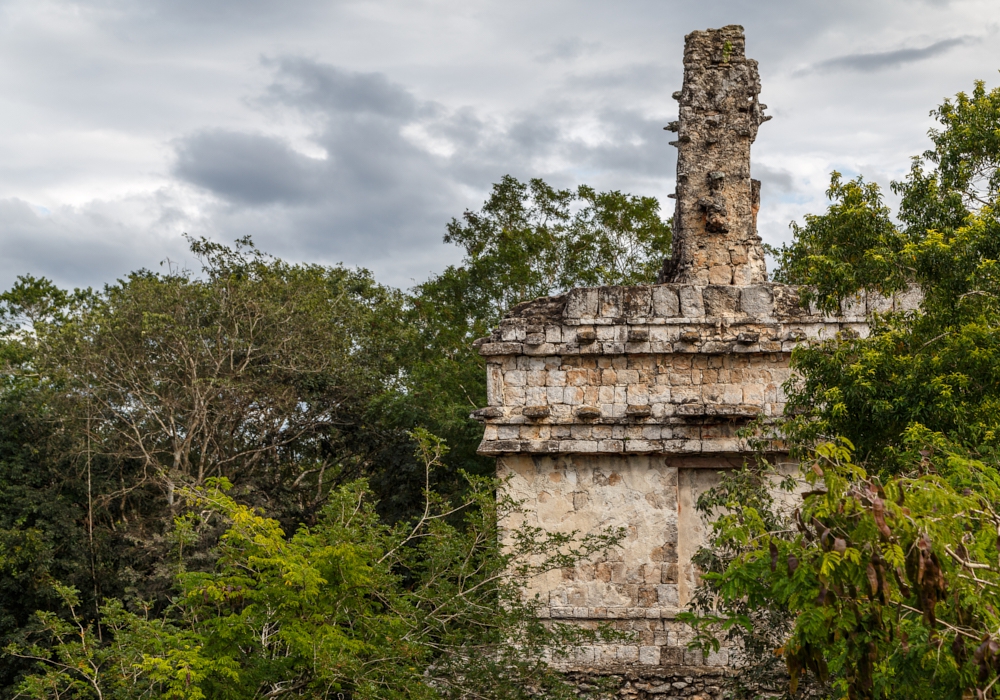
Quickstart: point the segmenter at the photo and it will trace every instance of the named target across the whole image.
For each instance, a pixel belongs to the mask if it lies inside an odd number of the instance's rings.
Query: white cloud
[[[0,12],[0,288],[22,272],[49,275],[66,284],[96,285],[134,268],[185,255],[182,231],[229,240],[250,232],[266,250],[293,259],[369,266],[384,281],[405,286],[457,259],[458,253],[440,243],[446,221],[482,201],[490,184],[506,174],[659,196],[669,212],[675,159],[662,126],[677,113],[670,95],[680,84],[683,35],[691,30],[742,22],[747,28],[748,56],[758,59],[772,122],[763,126],[754,149],[755,172],[764,182],[761,233],[772,244],[788,237],[787,221],[821,209],[830,170],[863,174],[883,184],[905,173],[911,156],[925,149],[930,108],[982,77],[995,86],[1000,57],[988,0],[916,3],[900,0],[831,3],[653,0],[466,3],[458,0],[386,0],[380,3],[258,0],[5,0]]]

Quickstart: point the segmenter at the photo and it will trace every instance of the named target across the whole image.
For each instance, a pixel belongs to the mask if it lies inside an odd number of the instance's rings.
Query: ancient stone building
[[[530,523],[551,530],[590,532],[611,526],[625,526],[629,533],[621,549],[601,561],[555,572],[533,584],[546,603],[545,615],[591,626],[605,620],[636,633],[636,643],[578,648],[569,670],[623,675],[641,695],[716,695],[713,678],[730,662],[726,649],[706,659],[686,649],[689,633],[674,617],[689,602],[697,576],[690,559],[703,541],[705,526],[693,507],[700,493],[718,480],[719,471],[739,465],[749,453],[736,432],[756,415],[777,416],[784,410],[783,384],[789,377],[789,352],[798,344],[829,338],[845,330],[865,335],[869,311],[913,306],[914,297],[855,299],[836,317],[802,307],[797,288],[767,283],[760,240],[755,229],[760,184],[750,179],[749,149],[764,118],[756,62],[745,58],[742,27],[732,26],[687,35],[679,120],[666,128],[677,132],[679,150],[673,251],[656,286],[576,288],[561,296],[538,299],[513,308],[490,337],[476,341],[488,364],[488,406],[474,414],[486,423],[480,454],[497,456],[498,475],[508,478],[513,495],[527,504]]]

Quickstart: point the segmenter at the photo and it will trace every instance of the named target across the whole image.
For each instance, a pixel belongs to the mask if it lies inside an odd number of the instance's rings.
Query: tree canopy
[[[588,186],[559,190],[536,178],[525,183],[507,175],[495,184],[480,210],[470,210],[448,224],[445,240],[464,249],[462,264],[451,266],[413,289],[407,300],[407,333],[400,353],[405,391],[388,396],[385,407],[407,429],[421,424],[447,440],[451,448],[449,467],[481,474],[492,472],[493,460],[476,457],[475,451],[482,437],[482,427],[469,417],[470,411],[486,405],[485,363],[471,342],[490,333],[505,312],[520,302],[565,291],[573,286],[653,283],[663,258],[670,250],[670,223],[661,219],[656,199],[615,192],[598,192]],[[419,467],[410,463],[392,472],[409,476],[384,488],[395,503],[419,503],[419,496],[407,484],[419,483]]]
[[[1000,180],[1000,91],[977,83],[971,95],[962,93],[933,112],[941,127],[930,132],[933,148],[915,160],[905,180],[891,184],[902,200],[895,218],[884,205],[879,187],[860,178],[847,182],[833,173],[828,211],[793,227],[794,241],[777,251],[779,281],[812,286],[809,293],[821,306],[836,311],[842,300],[858,293],[892,294],[915,282],[924,298],[919,311],[875,315],[868,338],[841,337],[792,353],[797,376],[787,387],[789,402],[785,419],[755,436],[765,445],[772,429],[779,430],[803,465],[799,507],[783,509],[772,490],[778,481],[793,489],[796,480],[782,479],[764,461],[725,478],[699,505],[706,513],[723,511],[714,521],[710,548],[700,555],[706,572],[697,610],[689,616],[703,646],[713,647],[720,636],[747,642],[750,683],[739,690],[749,697],[763,689],[853,698],[993,698],[1000,673],[1000,533],[997,450],[1000,392],[1000,277],[1000,207],[997,185]],[[773,625],[766,632],[752,624],[769,618]]]
[[[519,505],[495,497],[492,463],[475,455],[482,428],[468,414],[486,403],[483,362],[470,346],[510,305],[583,282],[651,281],[670,234],[654,200],[584,187],[571,191],[505,177],[482,206],[448,225],[446,241],[463,246],[466,259],[408,292],[379,284],[367,270],[289,263],[266,255],[245,238],[229,246],[194,237],[188,240],[201,269],[138,270],[99,289],[66,290],[28,274],[0,296],[0,643],[0,697],[61,697],[465,697],[473,690],[486,697],[521,697],[532,688],[560,698],[570,690],[541,660],[578,639],[580,630],[539,624],[521,592],[526,579],[547,567],[566,566],[615,545],[621,533],[550,537],[530,528],[514,534],[513,548],[501,551],[496,519]]]
[[[535,616],[540,602],[523,595],[526,578],[574,563],[616,545],[624,533],[609,531],[578,538],[524,528],[502,544],[497,521],[519,507],[510,498],[496,497],[492,480],[472,478],[459,524],[449,523],[450,504],[428,492],[425,510],[414,522],[387,525],[378,517],[363,480],[332,489],[312,526],[301,526],[289,536],[278,522],[231,498],[227,479],[211,477],[201,486],[179,487],[176,496],[190,507],[176,520],[171,534],[177,594],[162,615],[152,614],[148,603],[107,598],[94,621],[81,612],[78,590],[62,585],[55,586],[70,614],[39,611],[32,643],[8,645],[8,656],[37,662],[38,671],[23,677],[16,690],[25,697],[174,698],[344,697],[375,698],[526,698],[541,690],[548,697],[575,697],[574,689],[547,666],[546,655],[564,655],[573,643],[601,636],[566,624],[544,625]],[[218,526],[223,527],[214,568],[187,571],[185,551]],[[436,467],[445,450],[439,441],[424,433],[415,435],[426,470]]]

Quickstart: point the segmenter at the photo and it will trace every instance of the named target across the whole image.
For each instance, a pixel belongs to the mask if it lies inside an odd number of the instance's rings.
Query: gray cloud
[[[294,151],[282,140],[258,134],[247,134],[216,129],[196,133],[179,140],[176,147],[178,158],[173,172],[180,178],[238,204],[263,205],[278,202],[293,203],[315,198],[321,194],[319,183],[325,163],[321,160],[306,157]]]
[[[326,19],[328,3],[323,0],[299,0],[292,4],[273,0],[214,0],[208,3],[201,0],[144,0],[134,3],[129,0],[89,0],[86,4],[81,3],[81,11],[102,12],[102,19],[110,25],[132,33],[141,32],[150,38],[176,42],[178,31],[187,32],[189,36],[219,37],[220,33],[267,31],[273,32],[290,27],[296,27]]]
[[[670,145],[673,135],[662,128],[669,120],[666,114],[657,117],[632,109],[605,109],[598,113],[605,131],[605,140],[597,145],[578,143],[574,145],[572,158],[594,170],[622,177],[662,178],[673,174],[676,167],[676,149]]]
[[[345,258],[363,248],[368,262],[401,257],[416,260],[439,245],[445,222],[471,204],[460,192],[469,188],[485,193],[504,173],[526,178],[542,175],[559,184],[576,184],[573,171],[651,177],[671,171],[674,155],[662,128],[664,118],[652,119],[635,109],[608,108],[594,115],[601,137],[595,144],[568,129],[562,104],[497,123],[470,108],[449,110],[433,102],[423,101],[382,74],[353,72],[301,58],[279,58],[266,63],[274,70],[274,82],[265,88],[259,103],[306,113],[318,123],[309,140],[329,155],[324,160],[305,157],[279,138],[221,130],[199,131],[177,140],[174,175],[220,199],[212,218],[220,233],[253,232],[262,242],[275,241],[279,231],[295,230],[298,246]],[[268,205],[270,213],[250,216],[246,207]],[[428,268],[440,252],[428,254]],[[570,165],[552,168],[552,161]]]
[[[178,141],[175,174],[190,183],[209,190],[232,203],[274,203],[293,204],[346,197],[353,202],[364,192],[385,196],[406,177],[411,166],[434,169],[435,156],[408,141],[401,132],[404,127],[417,122],[419,103],[407,90],[378,73],[353,73],[302,58],[285,58],[272,62],[277,68],[274,82],[267,88],[261,101],[322,117],[310,140],[329,154],[326,159],[310,158],[296,152],[281,138],[216,130],[191,134]]]
[[[683,37],[688,31],[738,22],[746,25],[748,55],[760,61],[764,100],[776,118],[763,129],[754,150],[767,194],[759,225],[770,243],[787,236],[787,221],[823,207],[829,170],[900,175],[926,142],[927,113],[942,98],[995,73],[996,44],[968,38],[986,35],[981,7],[971,0],[845,0],[841,3],[651,0],[466,3],[461,0],[384,0],[379,3],[259,0],[46,0],[3,0],[0,21],[0,88],[5,98],[0,120],[0,289],[18,272],[34,270],[71,284],[94,284],[184,253],[182,231],[226,241],[250,232],[263,248],[288,259],[369,266],[382,281],[406,286],[456,260],[459,252],[440,241],[447,220],[477,206],[500,176],[541,177],[563,188],[581,184],[663,197],[673,189],[675,154],[662,127],[677,114],[670,93],[680,87]],[[943,42],[909,40],[914,49],[842,56],[846,36],[854,47],[896,47],[901,37],[946,37]],[[920,65],[920,79],[902,81],[885,67]],[[823,79],[790,79],[804,65]]]
[[[647,91],[652,94],[658,93],[668,96],[675,90],[680,89],[683,75],[681,65],[679,61],[672,66],[654,63],[646,63],[623,66],[610,70],[604,69],[590,70],[585,73],[576,73],[570,76],[567,82],[569,88],[579,90],[620,91]]]
[[[787,170],[769,167],[759,163],[752,164],[752,175],[757,179],[761,181],[761,185],[765,193],[769,190],[780,193],[789,193],[795,191],[796,188],[792,174]]]
[[[406,135],[407,127],[429,124],[452,136],[464,130],[464,141],[475,143],[484,124],[466,114],[445,116],[437,106],[417,100],[411,93],[382,74],[353,72],[302,58],[282,58],[268,63],[275,69],[274,82],[265,89],[262,102],[310,116],[317,125],[308,140],[329,155],[324,159],[311,159],[296,152],[279,138],[225,132],[195,133],[178,142],[175,175],[219,198],[210,213],[214,235],[224,238],[249,233],[268,250],[297,250],[311,259],[332,262],[344,260],[396,270],[395,281],[401,269],[422,277],[441,263],[440,239],[449,216],[460,213],[458,184],[446,160]],[[253,213],[245,204],[268,204],[267,211]]]
[[[97,286],[108,283],[138,267],[153,267],[168,257],[177,262],[185,258],[185,242],[177,235],[164,236],[164,228],[172,228],[178,214],[170,203],[156,197],[138,195],[126,200],[95,201],[81,207],[61,207],[49,212],[41,212],[26,202],[16,198],[0,199],[0,218],[3,234],[0,238],[0,275],[8,285],[19,275],[45,276],[65,286]],[[144,221],[141,226],[128,222],[123,214],[137,212]],[[87,270],[88,278],[81,281],[78,270]]]
[[[549,63],[557,61],[573,61],[583,56],[596,53],[601,47],[600,42],[585,41],[579,37],[573,37],[558,41],[548,49],[535,58],[539,63]]]
[[[267,97],[273,101],[302,108],[361,115],[365,114],[397,119],[407,119],[412,117],[417,107],[416,99],[402,87],[389,81],[382,73],[364,73],[347,71],[311,60],[293,56],[286,56],[276,59],[265,60],[263,65],[276,67],[277,79],[268,89]]]
[[[829,72],[843,70],[865,72],[897,67],[943,54],[953,48],[970,43],[976,39],[970,36],[962,36],[939,41],[922,48],[911,48],[880,52],[850,54],[821,61],[797,72],[798,76],[815,72]]]

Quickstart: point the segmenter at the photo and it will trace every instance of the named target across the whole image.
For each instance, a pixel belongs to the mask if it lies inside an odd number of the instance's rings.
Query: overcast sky
[[[322,0],[0,0],[0,288],[7,288],[18,274],[46,275],[65,285],[99,285],[139,267],[155,268],[165,258],[189,264],[183,232],[226,242],[250,233],[261,248],[290,260],[366,266],[383,282],[408,287],[460,258],[459,251],[441,240],[447,220],[481,204],[492,184],[508,173],[520,178],[541,177],[560,186],[588,185],[665,198],[673,189],[675,154],[662,127],[677,114],[671,95],[681,84],[683,36],[689,31],[737,23],[746,27],[748,56],[758,60],[771,121],[762,126],[753,150],[754,176],[764,181],[759,228],[766,242],[787,240],[789,221],[822,209],[831,169],[886,184],[907,171],[910,157],[926,149],[931,108],[982,78],[990,88],[1000,84],[1000,0],[677,1],[669,0],[384,0],[353,2]]]

